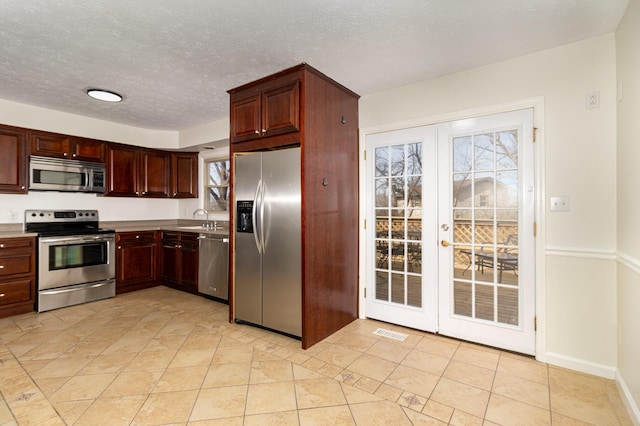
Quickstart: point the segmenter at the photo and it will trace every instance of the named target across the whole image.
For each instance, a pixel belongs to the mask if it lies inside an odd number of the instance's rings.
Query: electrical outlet
[[[597,92],[591,92],[586,94],[586,100],[585,98],[586,105],[586,109],[590,109],[599,108],[600,104],[599,96],[599,92],[595,91]]]
[[[18,212],[13,209],[9,209],[8,214],[8,219],[10,223],[14,223],[18,222]]]
[[[555,212],[570,211],[570,200],[568,196],[558,196],[554,197],[550,197],[549,204],[551,212]]]

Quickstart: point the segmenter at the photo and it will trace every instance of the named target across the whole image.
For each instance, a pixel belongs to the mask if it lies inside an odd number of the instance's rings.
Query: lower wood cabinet
[[[164,284],[174,288],[193,293],[197,293],[198,287],[198,252],[199,245],[197,233],[183,232],[164,231],[162,238],[161,261],[161,278]]]
[[[158,245],[159,231],[142,231],[140,232],[120,232],[116,233],[116,293],[118,294],[159,285],[158,278]]]
[[[20,237],[18,238],[0,238],[0,317],[4,317],[33,311],[36,297],[35,276],[36,241],[34,237]]]

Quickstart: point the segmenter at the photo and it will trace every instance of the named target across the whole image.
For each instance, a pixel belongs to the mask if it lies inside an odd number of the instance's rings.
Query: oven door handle
[[[115,242],[115,235],[101,235],[99,236],[92,236],[70,237],[40,237],[40,242],[46,244],[74,243],[106,242]]]

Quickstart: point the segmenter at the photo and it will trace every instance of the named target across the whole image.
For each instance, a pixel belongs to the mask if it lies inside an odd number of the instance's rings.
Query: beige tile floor
[[[228,323],[228,306],[163,287],[158,287],[101,301],[39,314],[32,313],[0,319],[0,425],[436,425],[632,425],[613,381],[542,364],[526,357],[370,320],[356,321],[305,352],[296,340],[252,327]],[[410,335],[402,342],[371,334],[381,325]]]

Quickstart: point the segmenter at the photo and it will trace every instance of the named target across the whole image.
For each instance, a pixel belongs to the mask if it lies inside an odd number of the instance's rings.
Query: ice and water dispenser
[[[240,233],[253,233],[253,222],[252,218],[254,201],[252,200],[250,201],[237,201],[237,224],[236,231]]]

